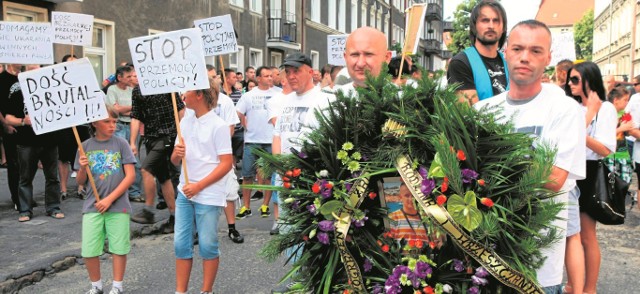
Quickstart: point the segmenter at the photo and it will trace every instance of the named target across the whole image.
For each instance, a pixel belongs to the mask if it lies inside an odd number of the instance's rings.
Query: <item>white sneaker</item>
[[[76,178],[77,174],[77,172],[75,171],[73,171],[70,176],[72,178]]]

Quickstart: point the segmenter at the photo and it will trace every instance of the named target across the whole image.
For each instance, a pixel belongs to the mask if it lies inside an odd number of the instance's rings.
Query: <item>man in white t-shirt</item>
[[[261,66],[256,71],[257,86],[242,96],[236,105],[236,110],[245,129],[244,136],[244,147],[242,163],[242,170],[243,184],[248,185],[253,184],[255,176],[258,175],[258,184],[263,185],[270,183],[270,179],[264,178],[257,173],[255,149],[261,149],[270,153],[272,152],[271,148],[273,129],[273,125],[269,123],[268,102],[282,90],[272,86],[272,72],[269,67]],[[235,218],[242,219],[252,215],[250,204],[251,189],[247,188],[243,188],[243,205]],[[263,204],[260,208],[261,218],[270,216],[269,201],[271,197],[271,191],[267,190],[264,194]]]
[[[544,144],[551,147],[555,147],[557,151],[549,181],[545,187],[556,192],[563,191],[552,200],[566,204],[568,200],[567,192],[575,187],[575,181],[585,177],[585,162],[586,134],[584,116],[576,101],[566,96],[564,92],[556,86],[542,83],[542,75],[551,58],[551,33],[544,23],[533,20],[519,22],[512,30],[508,40],[505,53],[510,82],[510,90],[499,95],[478,102],[473,106],[482,111],[488,111],[486,106],[501,106],[505,120],[511,118],[516,132],[528,133],[536,138],[534,147]],[[537,280],[547,293],[561,293],[566,238],[563,238],[542,251],[545,259],[543,266],[537,270]],[[567,227],[567,210],[563,209],[552,224],[561,230],[561,236]]]

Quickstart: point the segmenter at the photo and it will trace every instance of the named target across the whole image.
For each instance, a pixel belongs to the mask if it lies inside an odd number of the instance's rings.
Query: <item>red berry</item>
[[[301,172],[301,169],[299,168],[294,168],[292,173],[294,177],[296,177],[300,176]]]
[[[444,195],[439,195],[436,199],[437,204],[440,206],[441,206],[445,203],[447,202],[447,197]]]

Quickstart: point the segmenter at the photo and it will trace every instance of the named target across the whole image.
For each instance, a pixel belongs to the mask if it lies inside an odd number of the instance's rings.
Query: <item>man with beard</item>
[[[508,72],[504,57],[498,50],[502,47],[506,39],[506,29],[507,25],[506,12],[499,2],[492,0],[482,0],[472,11],[470,17],[470,37],[472,45],[452,58],[447,73],[448,84],[459,84],[458,90],[461,100],[473,104],[479,101],[504,92],[509,88]]]

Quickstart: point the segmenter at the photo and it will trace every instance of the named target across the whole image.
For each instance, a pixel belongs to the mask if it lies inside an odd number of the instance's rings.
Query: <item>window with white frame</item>
[[[286,20],[289,22],[296,22],[296,0],[285,0],[285,11],[287,12],[286,16]]]
[[[375,8],[371,7],[373,8],[370,11],[369,23],[368,25],[372,27],[376,27],[376,22],[375,24],[376,19],[375,14]]]
[[[270,65],[273,66],[279,67],[282,63],[282,53],[278,52],[271,52],[271,60]]]
[[[255,68],[259,67],[263,65],[263,60],[262,55],[263,51],[260,49],[250,48],[249,65]]]
[[[258,14],[262,14],[262,0],[250,0],[249,3],[249,7],[251,11]]]
[[[229,68],[232,68],[238,71],[242,71],[244,68],[244,47],[242,46],[238,46],[238,52],[234,53],[231,53],[229,57]]]
[[[229,0],[229,2],[231,5],[239,7],[244,8],[244,1],[242,0]]]
[[[338,0],[338,30],[344,33],[346,33],[346,1],[344,0]]]
[[[377,13],[376,20],[376,28],[381,31],[382,31],[382,11],[380,8]]]
[[[358,7],[357,0],[351,0],[351,15],[350,19],[351,29],[350,31],[353,31],[357,29],[358,27],[357,23],[358,19],[357,15],[358,11]]]
[[[335,29],[337,28],[337,22],[336,24],[337,18],[336,13],[337,9],[336,5],[337,0],[328,0],[328,26]]]
[[[48,12],[46,8],[37,7],[28,5],[15,3],[7,1],[3,1],[2,5],[3,11],[3,21],[22,22],[48,22]]]
[[[319,63],[320,65],[319,58],[320,60],[320,55],[318,51],[315,51],[311,50],[310,53],[310,57],[312,64],[313,69],[318,69],[320,68]]]
[[[310,19],[315,22],[320,23],[321,21],[321,5],[320,0],[311,0],[310,7]]]
[[[114,22],[104,20],[94,19],[92,43],[91,46],[85,46],[83,51],[84,57],[88,58],[95,72],[97,80],[101,81],[115,71],[115,47]]]
[[[361,19],[360,26],[362,27],[367,26],[366,17],[367,19],[367,7],[365,3],[363,1],[361,8]]]
[[[383,30],[382,30],[385,35],[388,36],[389,31],[389,27],[390,17],[389,12],[385,17],[385,21],[383,26]]]

